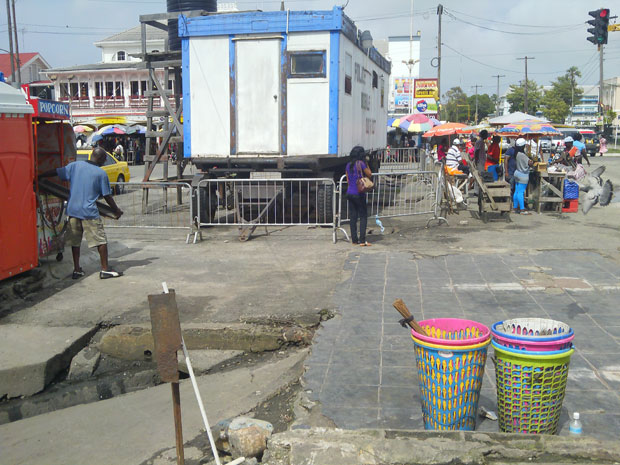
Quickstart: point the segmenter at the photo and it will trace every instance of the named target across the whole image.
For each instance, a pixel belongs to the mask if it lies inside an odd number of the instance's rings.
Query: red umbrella
[[[446,136],[450,135],[459,134],[471,133],[471,130],[464,129],[467,125],[460,123],[447,123],[434,127],[422,135],[426,138],[441,136]]]

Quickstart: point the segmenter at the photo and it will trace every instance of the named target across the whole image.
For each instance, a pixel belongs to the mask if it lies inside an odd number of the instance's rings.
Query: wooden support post
[[[180,399],[179,382],[172,382],[171,385],[172,390],[173,406],[173,410],[175,426],[176,445],[177,457],[177,465],[184,465],[184,460],[183,437],[182,430],[181,407]]]

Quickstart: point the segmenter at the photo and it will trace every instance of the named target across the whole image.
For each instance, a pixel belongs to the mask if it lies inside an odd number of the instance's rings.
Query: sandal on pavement
[[[79,270],[74,270],[72,274],[72,279],[75,280],[80,278],[81,277],[85,276],[85,272],[84,272],[81,267]]]
[[[526,210],[522,210],[520,214],[523,215],[531,215],[531,212]]]
[[[100,279],[103,279],[116,278],[124,275],[122,272],[118,272],[114,270],[110,269],[111,270],[101,270],[100,273]]]
[[[363,242],[359,244],[361,245],[360,246],[364,247],[368,247],[372,245],[368,242]]]

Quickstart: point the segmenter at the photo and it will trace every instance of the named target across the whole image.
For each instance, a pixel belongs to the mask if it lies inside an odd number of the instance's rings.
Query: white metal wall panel
[[[229,69],[229,37],[191,37],[190,42],[190,75],[191,111],[191,131],[192,157],[217,156],[228,156],[230,152],[230,92]]]
[[[366,150],[379,149],[385,147],[386,141],[386,130],[387,120],[389,75],[379,67],[345,36],[341,34],[341,42],[340,55],[341,71],[339,87],[340,96],[339,101],[340,110],[339,129],[339,144],[340,155],[348,155],[353,146],[362,145]],[[345,57],[348,52],[352,57],[352,90],[350,95],[345,93]],[[381,106],[381,77],[383,77],[384,87],[384,93],[383,106]],[[372,86],[373,70],[378,76],[377,88]],[[360,69],[357,74],[355,68]]]
[[[260,40],[236,40],[236,99],[238,152],[243,153],[259,154],[264,153],[279,153],[280,129],[280,69],[281,41],[277,39],[264,39]]]
[[[288,155],[306,155],[325,154],[329,153],[329,91],[330,35],[328,31],[319,33],[293,33],[288,36],[287,51],[326,51],[326,78],[289,78],[287,85],[287,148]]]

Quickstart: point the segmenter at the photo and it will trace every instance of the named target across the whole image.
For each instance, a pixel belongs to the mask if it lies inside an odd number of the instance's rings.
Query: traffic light
[[[608,34],[608,29],[610,13],[609,9],[604,8],[588,12],[590,13],[588,14],[595,19],[586,22],[594,27],[587,30],[592,35],[586,39],[596,45],[600,45],[607,44]]]

